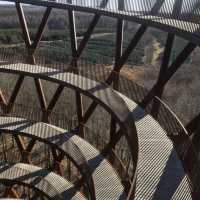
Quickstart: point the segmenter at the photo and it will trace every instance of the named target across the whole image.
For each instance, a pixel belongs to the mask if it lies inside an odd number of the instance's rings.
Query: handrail
[[[125,136],[131,152],[133,164],[133,175],[134,173],[133,180],[135,185],[138,157],[138,141],[136,128],[134,122],[133,116],[131,114],[124,101],[119,97],[117,93],[104,83],[98,83],[89,79],[73,74],[50,68],[43,67],[34,65],[18,64],[12,64],[14,65],[0,66],[0,72],[7,73],[15,74],[37,78],[49,81],[54,82],[77,91],[87,96],[93,100],[99,105],[100,105],[110,114],[114,117],[116,121],[119,125],[121,130]]]
[[[172,9],[173,11],[172,5],[167,2],[162,1],[163,5],[159,5],[160,7],[159,11],[152,15],[151,9],[153,9],[152,5],[153,6],[156,1],[155,0],[151,0],[151,2],[144,0],[143,5],[141,2],[139,9],[142,11],[138,12],[137,10],[133,11],[119,11],[114,9],[110,9],[114,6],[115,8],[117,4],[116,0],[110,7],[100,8],[96,5],[99,5],[101,1],[99,0],[95,1],[93,6],[82,3],[85,1],[76,1],[72,3],[68,1],[64,1],[58,0],[60,1],[34,0],[9,0],[11,2],[15,2],[40,6],[56,8],[61,9],[65,9],[79,11],[97,14],[126,20],[135,22],[141,24],[145,26],[151,26],[165,31],[171,33],[176,34],[194,43],[200,44],[199,27],[199,19],[199,15],[191,8],[195,8],[195,2],[191,1],[190,0],[190,4],[184,2],[183,6],[183,10],[180,14],[176,15],[172,15]],[[134,5],[131,0],[127,1],[127,6]],[[2,0],[0,1],[7,1],[7,0]],[[176,1],[180,3],[180,0]]]

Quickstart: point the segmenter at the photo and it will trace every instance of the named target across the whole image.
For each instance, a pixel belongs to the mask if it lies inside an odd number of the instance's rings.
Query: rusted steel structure
[[[25,193],[29,199],[125,199],[198,199],[200,194],[199,181],[200,170],[198,156],[198,124],[200,117],[196,116],[185,128],[177,117],[161,99],[166,85],[185,61],[200,43],[199,0],[193,0],[86,0],[8,0],[15,4],[26,48],[22,57],[18,56],[18,51],[7,55],[5,50],[1,50],[1,56],[0,73],[13,74],[19,76],[9,99],[0,87],[0,121],[1,145],[0,182],[4,187],[2,187],[2,197],[24,198]],[[121,70],[149,27],[153,27],[167,32],[166,44],[158,78],[156,83],[150,91],[140,87],[135,91],[122,91],[122,84]],[[81,56],[102,16],[108,16],[117,19],[115,58],[112,69],[105,71],[107,77],[101,82],[88,77],[85,68],[88,63],[80,64]],[[58,63],[52,66],[43,65],[42,59],[38,59],[36,54],[52,9],[62,9],[68,12],[72,58],[69,63]],[[63,116],[53,113],[61,95],[67,87],[75,92],[75,100],[77,119],[77,124],[67,129],[59,128],[56,119],[62,119]],[[101,143],[91,144],[88,138],[88,131],[94,134],[97,129],[94,125],[93,130],[87,127],[87,122],[92,118],[99,106],[109,115],[109,136],[97,135]],[[45,7],[45,11],[34,41],[31,40],[22,4],[28,4]],[[33,78],[39,102],[40,110],[15,103],[26,77]],[[77,40],[75,17],[76,11],[94,14],[90,24],[79,44]],[[139,23],[138,29],[126,49],[123,48],[124,26],[125,21]],[[174,40],[176,35],[185,39],[189,42],[171,64],[170,59],[173,48]],[[51,99],[47,100],[42,82],[43,80],[54,83],[57,87]],[[133,93],[139,91],[143,94],[137,99],[127,97],[127,92]],[[83,102],[84,97],[89,98],[91,103],[86,109]],[[11,157],[16,152],[20,154],[15,157]],[[40,165],[40,169],[34,165]]]

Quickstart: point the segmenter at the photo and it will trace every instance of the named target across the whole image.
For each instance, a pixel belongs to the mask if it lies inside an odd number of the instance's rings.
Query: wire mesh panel
[[[63,136],[56,150],[44,145],[39,144],[35,153],[32,158],[37,157],[38,152],[42,151],[42,159],[46,159],[43,167],[58,167],[54,159],[63,158],[62,153],[57,155],[60,148],[71,152],[69,158],[79,158],[83,155],[81,166],[86,172],[85,176],[92,172],[93,183],[96,187],[96,195],[100,200],[103,195],[101,190],[103,187],[107,199],[120,196],[122,198],[131,191],[130,197],[134,194],[138,156],[138,139],[137,131],[139,131],[141,141],[140,146],[141,158],[140,163],[151,162],[150,158],[154,159],[155,163],[164,162],[159,164],[158,174],[155,174],[157,169],[153,162],[151,170],[148,164],[145,170],[141,164],[138,175],[147,173],[147,178],[151,179],[151,171],[155,175],[155,179],[162,185],[158,179],[164,175],[160,172],[165,169],[164,163],[167,167],[171,157],[177,159],[177,166],[180,167],[181,174],[177,173],[178,178],[185,176],[184,171],[175,153],[170,152],[174,149],[166,135],[172,139],[186,171],[193,185],[193,191],[198,193],[197,181],[198,177],[194,172],[199,170],[196,156],[191,167],[187,165],[189,155],[195,155],[187,132],[179,120],[166,104],[156,97],[143,109],[134,102],[140,103],[149,91],[120,76],[113,66],[118,64],[113,56],[100,56],[98,63],[86,60],[84,53],[79,61],[75,46],[73,57],[66,55],[64,51],[60,52],[49,50],[48,46],[41,46],[44,50],[35,50],[35,55],[30,55],[31,46],[28,52],[23,46],[10,50],[6,49],[0,49],[1,71],[20,75],[11,98],[11,103],[6,104],[1,94],[2,107],[1,116],[18,116],[51,123],[60,126],[65,126],[76,133],[81,128],[86,131],[85,138],[91,145],[79,137],[72,134],[68,137]],[[53,7],[63,9],[69,9],[69,16],[73,17],[72,10],[93,12],[96,20],[102,14],[113,17],[117,17],[119,22],[123,23],[123,18],[143,24],[139,29],[139,33],[144,33],[149,25],[163,29],[173,33],[177,31],[190,33],[187,38],[193,37],[199,37],[199,1],[175,0],[101,0],[88,1],[78,0],[72,0],[38,1],[34,0],[30,1],[23,0],[16,2],[20,11],[19,3],[29,3],[42,6]],[[57,100],[56,94],[61,94],[65,86],[69,87],[79,93],[91,98],[89,102],[93,106],[92,111],[88,109],[89,114],[82,112],[77,118],[72,115],[72,119],[66,119],[66,113],[60,115],[53,113],[45,101],[41,86],[40,79],[51,81],[59,85],[53,99],[53,105]],[[19,109],[13,103],[17,93],[20,89],[21,83],[26,75],[34,79],[42,110],[38,111],[34,108],[27,114],[24,108]],[[2,135],[2,158],[8,161],[8,153],[11,148],[15,150],[20,140],[14,137],[15,141]],[[98,104],[106,110],[106,115],[97,109],[105,118],[95,117],[86,125],[91,113],[96,114],[94,111]],[[63,163],[66,167],[66,176],[74,181],[75,174],[70,172],[74,170],[67,158]],[[119,78],[119,93],[104,82],[111,84],[113,80],[108,82],[110,76]],[[146,189],[151,190],[148,195],[152,192],[154,185],[148,183],[141,191],[145,193]],[[35,56],[35,65],[25,65]],[[43,140],[49,134],[43,130],[40,134]],[[64,146],[65,140],[72,139],[74,143]],[[186,187],[190,197],[190,191],[182,178],[181,186]],[[55,140],[47,139],[46,144],[55,144]],[[158,149],[163,151],[163,155],[158,160]],[[189,51],[194,50],[194,45],[189,43]],[[113,166],[120,176],[120,181],[112,167]],[[32,140],[25,138],[27,142],[32,145]],[[147,182],[138,180],[139,185]],[[132,45],[137,45],[133,38]],[[157,110],[152,112],[156,104]],[[79,108],[82,103],[79,98]],[[128,45],[128,52],[132,48]],[[136,119],[136,128],[133,120]],[[73,66],[74,62],[79,68]],[[61,130],[60,135],[65,135]],[[146,153],[151,153],[146,158]],[[110,115],[112,123],[110,127]],[[72,41],[76,40],[75,35]],[[93,80],[100,80],[99,83]],[[20,153],[16,158],[21,157]],[[86,31],[86,41],[88,36]],[[52,139],[56,139],[55,134]],[[86,164],[89,168],[84,168]],[[114,182],[109,182],[112,178]],[[37,125],[41,128],[41,124]]]
[[[199,12],[200,2],[197,0],[187,1],[189,0],[133,0],[135,1],[129,0],[91,0],[87,1],[77,0],[62,0],[50,1],[44,0],[40,1],[35,0],[33,1],[29,2],[33,4],[44,5],[51,5],[56,7],[57,3],[59,8],[71,5],[80,7],[84,8],[91,8],[97,10],[93,12],[98,12],[98,10],[103,10],[118,14],[126,15],[128,16],[132,16],[138,21],[147,20],[155,22],[153,23],[163,24],[169,26],[189,32],[198,35],[199,25]],[[21,1],[27,3],[29,1]]]

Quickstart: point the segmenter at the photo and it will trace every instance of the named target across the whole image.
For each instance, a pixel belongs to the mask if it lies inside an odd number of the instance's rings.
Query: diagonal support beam
[[[167,38],[167,39],[165,47],[164,55],[162,60],[162,64],[160,70],[159,76],[158,77],[158,81],[156,82],[161,82],[163,78],[164,80],[165,74],[166,74],[169,67],[172,50],[174,42],[175,36],[174,34],[168,33]],[[172,14],[173,18],[174,17],[180,14],[182,9],[183,1],[184,0],[175,0],[173,7]],[[157,118],[159,112],[160,106],[160,102],[156,101],[153,104],[151,112],[153,117],[156,118]],[[155,95],[159,97],[160,98],[162,97],[164,90],[164,86],[159,88]]]
[[[23,9],[22,5],[21,4],[21,3],[16,2],[15,5],[16,5],[16,9],[18,14],[19,20],[21,26],[24,39],[24,40],[29,57],[28,58],[28,62],[32,63],[30,64],[35,64],[35,59],[31,52],[31,40],[27,24]]]
[[[16,5],[16,9],[18,14],[19,20],[22,30],[23,34],[26,47],[29,48],[31,47],[31,41],[29,33],[27,24],[24,13],[21,3],[16,2],[18,3],[14,4]]]
[[[19,76],[19,77],[14,88],[8,103],[7,106],[4,111],[7,113],[9,113],[11,110],[16,99],[20,89],[24,80],[24,76]]]
[[[118,74],[125,63],[128,59],[130,55],[137,45],[146,31],[148,27],[143,25],[142,24],[131,41],[127,48],[121,56],[117,63],[116,63],[113,71],[107,81],[108,84],[111,84],[112,82],[113,76],[115,76],[115,74]],[[150,14],[152,15],[157,14],[157,13],[160,9],[162,6],[164,2],[164,0],[157,0],[156,2],[149,13]],[[124,6],[122,3],[120,6]]]
[[[35,61],[34,54],[37,48],[39,43],[41,40],[45,28],[52,10],[52,8],[48,7],[47,7],[42,19],[42,20],[38,29],[35,40],[32,43],[30,36],[30,35],[27,24],[23,9],[21,3],[16,3],[16,7],[19,19],[23,34],[26,47],[31,58],[30,59],[31,64],[35,64]]]
[[[58,86],[58,87],[53,97],[48,106],[48,110],[47,108],[48,112],[51,112],[55,106],[60,96],[64,89],[64,87],[65,86],[62,85]]]
[[[150,12],[150,15],[156,15],[162,6],[165,1],[166,0],[157,0],[153,7],[152,8]]]
[[[128,58],[132,51],[137,45],[139,41],[142,37],[143,35],[146,31],[147,27],[145,26],[141,26],[134,37],[129,45],[117,63],[116,63],[114,68],[110,75],[106,81],[107,84],[111,84],[115,78],[116,76],[116,74],[118,74]],[[97,106],[97,103],[93,102],[85,113],[84,117],[83,118],[84,123],[86,123]]]
[[[11,96],[9,101],[9,105],[13,104],[15,101],[19,91],[21,87],[24,80],[24,76],[20,76],[17,81],[14,89]]]
[[[78,45],[74,45],[74,41],[72,45],[77,49],[76,52],[72,53],[76,56],[73,56],[73,59],[71,63],[72,66],[75,58],[76,60],[80,57],[88,42],[91,37],[92,34],[94,30],[100,19],[101,15],[95,14],[95,15],[90,24],[85,34],[83,39],[81,41],[78,47],[76,46]],[[51,112],[55,106],[55,105],[61,94],[64,88],[65,87],[59,86],[56,91],[55,94],[52,99],[48,107],[48,111]],[[108,1],[109,0],[103,0],[100,6],[102,8],[103,8],[107,5]],[[72,21],[74,20],[72,15],[74,14],[70,12],[70,17],[71,17],[70,21]]]
[[[36,78],[34,79],[37,92],[40,104],[42,110],[47,110],[47,105],[46,100],[42,86],[41,82],[42,81]]]
[[[14,140],[15,138],[16,143],[21,154],[22,160],[22,162],[31,163],[29,158],[29,154],[30,154],[36,142],[36,140],[32,139],[31,140],[28,144],[26,148],[26,144],[25,146],[23,139],[19,136],[18,135],[14,135]]]
[[[164,78],[169,66],[170,62],[171,54],[175,37],[176,36],[170,33],[169,33],[167,37],[167,41],[166,42],[164,53],[162,61],[162,63],[159,74],[157,83],[158,82],[161,82],[163,78]],[[159,112],[160,104],[157,100],[155,103],[154,101],[151,112],[153,117],[156,118],[157,118],[158,112]],[[154,94],[160,98],[161,98],[164,90],[164,87],[160,87],[156,94]]]
[[[195,132],[199,127],[200,118],[200,114],[198,115],[193,119],[186,125],[186,130],[188,131],[189,135],[193,134],[193,132]]]
[[[197,45],[192,43],[189,43],[183,50],[179,55],[177,58],[172,64],[167,73],[164,80],[163,81],[163,85],[169,81],[174,74],[180,67],[191,54],[195,49],[196,49]]]
[[[30,153],[35,145],[36,141],[37,140],[32,139],[31,140],[27,146],[26,148],[26,152],[29,152]]]
[[[1,89],[0,91],[0,103],[6,105],[7,103],[2,91]]]
[[[108,78],[106,82],[109,84],[111,84],[113,81],[113,77],[114,79],[115,75],[119,73],[121,69],[122,68],[129,57],[133,50],[137,45],[144,34],[146,32],[147,28],[147,27],[142,25],[138,30],[137,32],[130,43],[127,48],[124,52],[123,54],[116,64],[113,70]]]
[[[106,157],[108,156],[110,152],[114,149],[116,145],[119,141],[123,135],[123,131],[119,130],[115,135],[113,135],[112,139],[111,137],[109,142],[103,150],[102,150],[101,154]]]
[[[36,78],[34,79],[37,93],[41,109],[43,113],[43,119],[41,119],[45,122],[48,122],[49,121],[48,117],[47,108],[47,103],[46,99],[42,85],[41,80]]]
[[[98,23],[101,17],[101,15],[97,14],[96,13],[92,20],[85,34],[84,33],[84,37],[81,41],[77,49],[76,55],[76,59],[80,58],[80,57],[88,42],[91,37],[91,36],[94,31],[94,30]],[[105,8],[108,2],[108,0],[102,0],[101,5],[100,3],[100,8]]]
[[[117,22],[117,27],[116,42],[115,59],[115,68],[117,64],[122,56],[123,48],[123,43],[124,25],[124,21],[122,19],[118,19]],[[114,134],[115,136],[116,130],[116,122],[114,118],[112,116],[111,118],[110,133],[110,137],[111,139]],[[119,85],[119,74],[118,74],[114,77],[113,83],[113,87],[116,91],[118,89]],[[122,0],[118,2],[118,10],[123,11],[124,9],[124,0]]]
[[[154,86],[148,94],[143,100],[140,105],[143,107],[146,107],[147,105],[154,97],[159,90],[159,89],[164,87],[176,72],[182,65],[189,56],[194,50],[194,49],[198,46],[192,43],[188,43],[184,49],[182,51],[177,57],[175,60],[168,69],[165,75],[162,80],[161,80],[154,85]]]
[[[133,50],[137,45],[140,40],[146,31],[148,27],[141,25],[137,32],[133,38],[129,45],[116,64],[113,70],[110,75],[106,81],[107,84],[111,84],[113,81],[113,80],[117,73],[118,74],[132,52]],[[88,109],[83,117],[83,122],[86,123],[97,106],[98,105],[94,102],[92,102],[92,103]],[[162,6],[164,2],[164,0],[157,0],[155,4],[150,12],[152,14],[154,14],[158,12]]]
[[[47,23],[52,10],[52,8],[51,7],[47,7],[42,19],[42,20],[37,32],[36,37],[33,43],[31,44],[32,54],[34,54],[38,46],[39,42],[40,42],[45,29]]]
[[[50,15],[53,8],[47,7],[37,32],[35,40],[32,43],[30,36],[27,24],[24,13],[21,3],[16,2],[16,7],[18,15],[22,30],[26,47],[29,57],[28,62],[30,62],[32,64],[36,64],[34,56],[34,54],[40,42]],[[35,83],[39,99],[42,110],[46,112],[47,107],[46,102],[41,82],[39,79],[35,79]],[[43,117],[47,118],[45,116]],[[44,119],[46,120],[48,119]]]
[[[59,153],[55,150],[57,149],[51,148],[51,150],[53,158],[53,163],[54,161],[53,166],[53,170],[55,170],[58,174],[62,176],[63,175],[63,171],[61,166],[61,162],[64,158],[65,154],[63,153]]]

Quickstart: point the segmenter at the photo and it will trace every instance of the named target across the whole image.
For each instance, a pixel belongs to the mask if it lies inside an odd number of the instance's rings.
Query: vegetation
[[[191,57],[187,59],[186,63],[183,66],[169,83],[165,90],[165,99],[182,120],[186,122],[196,114],[200,112],[200,108],[198,102],[200,102],[199,83],[199,79],[200,71],[198,66],[200,61],[199,54],[199,49],[197,49]],[[166,34],[160,31],[150,28],[136,48],[130,56],[125,68],[127,71],[126,75],[130,78],[150,89],[156,81],[158,75],[166,39]],[[82,57],[85,58],[93,63],[98,63],[104,61],[104,65],[112,65],[114,61],[116,35],[114,34],[116,27],[116,20],[107,17],[103,17],[95,30],[95,34],[99,34],[98,36],[94,37],[90,41],[83,53]],[[53,58],[56,58],[56,53],[65,55],[66,56],[71,55],[69,35],[68,22],[66,11],[60,11],[54,10],[48,22],[41,46],[43,50],[50,52]],[[9,45],[18,44],[22,45],[23,39],[18,20],[16,16],[16,12],[14,8],[10,6],[0,6],[0,45],[4,46]],[[29,7],[25,7],[25,12],[30,30],[31,39],[32,37],[33,39],[43,13],[45,11],[41,8],[34,9]],[[91,14],[78,13],[76,18],[77,30],[77,36],[81,39],[91,20]],[[126,22],[124,30],[124,49],[126,48],[137,29],[138,25]],[[179,38],[176,38],[172,55],[171,62],[175,59],[178,54],[183,48],[187,41]],[[4,79],[0,79],[0,83],[5,86]]]

